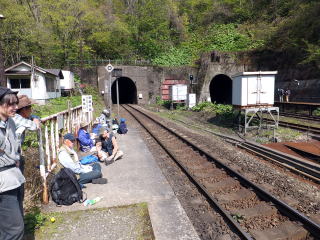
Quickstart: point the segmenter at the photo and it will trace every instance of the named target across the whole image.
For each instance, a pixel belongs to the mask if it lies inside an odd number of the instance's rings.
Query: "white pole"
[[[119,121],[119,89],[118,82],[118,78],[116,79],[116,83],[117,97],[117,103],[118,113],[117,118]]]

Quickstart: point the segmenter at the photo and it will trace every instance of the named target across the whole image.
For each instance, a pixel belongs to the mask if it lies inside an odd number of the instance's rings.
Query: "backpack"
[[[57,205],[71,205],[76,202],[80,203],[84,201],[83,198],[83,193],[75,175],[70,168],[62,168],[53,178],[50,185],[50,191],[52,199]]]
[[[120,125],[117,132],[120,134],[126,134],[128,131],[127,127],[125,123],[120,123]]]
[[[90,155],[83,157],[80,161],[80,163],[84,165],[96,162],[98,162],[98,157],[94,155]]]

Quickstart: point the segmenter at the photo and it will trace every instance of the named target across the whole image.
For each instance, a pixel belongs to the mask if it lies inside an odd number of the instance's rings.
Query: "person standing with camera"
[[[21,199],[20,194],[21,194],[20,187],[25,181],[25,179],[19,168],[20,160],[20,155],[18,151],[19,145],[15,132],[16,128],[14,121],[12,119],[16,113],[19,101],[17,97],[17,92],[14,92],[9,89],[4,87],[0,87],[0,220],[0,240],[19,240],[23,238],[24,230],[23,211],[20,199]]]

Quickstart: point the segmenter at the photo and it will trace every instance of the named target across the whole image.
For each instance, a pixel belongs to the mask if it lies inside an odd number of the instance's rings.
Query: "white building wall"
[[[70,71],[63,70],[62,72],[64,77],[64,79],[60,79],[60,83],[61,89],[74,89],[75,85],[74,87],[74,73]]]
[[[272,72],[245,72],[239,73],[233,76],[232,97],[232,104],[236,106],[245,106],[266,105],[274,105],[274,97],[275,75],[278,73],[275,71]]]
[[[46,89],[45,78],[44,74],[37,72],[35,72],[33,79],[31,82],[32,96],[33,99],[38,100],[43,99],[47,99],[46,96]]]

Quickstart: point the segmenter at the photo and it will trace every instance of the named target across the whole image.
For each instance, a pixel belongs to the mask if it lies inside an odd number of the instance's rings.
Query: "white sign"
[[[114,67],[109,63],[106,67],[106,69],[109,73],[113,71]]]
[[[64,119],[62,114],[57,116],[58,130],[60,130],[64,128]]]
[[[82,108],[83,112],[92,112],[93,110],[92,95],[82,95]]]

